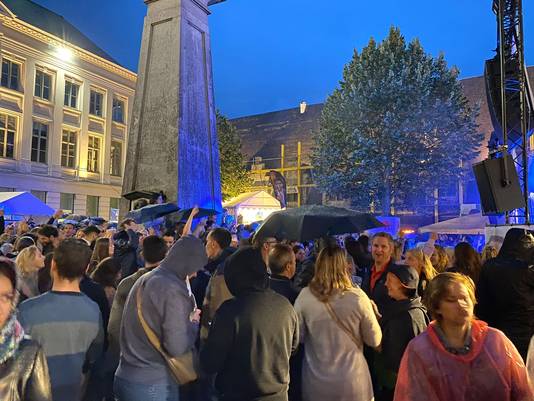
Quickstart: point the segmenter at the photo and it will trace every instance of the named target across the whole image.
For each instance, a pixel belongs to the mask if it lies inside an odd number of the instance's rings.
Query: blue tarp
[[[4,210],[5,215],[17,216],[52,216],[55,211],[35,196],[28,192],[0,192],[0,209]]]

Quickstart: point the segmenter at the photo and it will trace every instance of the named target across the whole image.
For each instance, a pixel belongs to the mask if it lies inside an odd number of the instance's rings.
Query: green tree
[[[352,206],[360,210],[369,210],[371,204],[385,214],[391,214],[393,207],[407,205],[414,199],[428,196],[433,190],[456,182],[466,170],[465,165],[476,156],[484,136],[478,130],[476,119],[479,109],[471,109],[463,93],[456,68],[448,68],[443,55],[434,58],[425,53],[417,38],[407,45],[399,29],[392,27],[387,38],[378,45],[372,38],[360,54],[355,50],[352,60],[345,66],[341,84],[326,101],[322,114],[320,128],[314,135],[315,144],[312,156],[315,181],[323,192],[351,200]]]
[[[223,200],[227,200],[240,194],[247,191],[253,183],[245,167],[245,160],[241,150],[241,140],[234,125],[218,111],[216,112],[218,140],[220,156],[221,178],[221,185]]]

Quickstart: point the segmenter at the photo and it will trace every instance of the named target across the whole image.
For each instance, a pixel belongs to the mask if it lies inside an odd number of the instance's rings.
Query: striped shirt
[[[19,307],[19,319],[25,330],[33,339],[41,344],[47,359],[54,401],[76,401],[81,399],[82,375],[87,369],[102,354],[104,335],[99,306],[82,293],[74,292],[62,292],[50,291],[40,296],[24,301]]]

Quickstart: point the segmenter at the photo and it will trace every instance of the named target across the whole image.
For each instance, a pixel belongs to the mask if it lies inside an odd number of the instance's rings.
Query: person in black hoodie
[[[297,314],[287,299],[269,289],[267,269],[260,250],[248,247],[240,249],[228,258],[224,273],[225,281],[234,298],[225,301],[217,311],[204,346],[200,353],[201,368],[208,374],[217,374],[215,385],[221,401],[255,400],[260,401],[288,401],[289,367],[289,359],[298,347],[299,338]]]
[[[384,314],[380,320],[380,324],[382,331],[382,342],[380,348],[380,352],[375,355],[374,362],[374,369],[378,390],[376,396],[376,401],[393,401],[396,379],[402,357],[407,346],[410,341],[425,330],[429,322],[426,311],[417,292],[419,278],[416,270],[408,266],[401,265],[391,267],[387,273],[385,285],[389,295],[394,301]]]
[[[529,342],[534,332],[534,270],[533,266],[534,237],[530,231],[518,228],[511,228],[506,234],[503,244],[497,257],[486,261],[482,268],[477,286],[477,298],[478,302],[475,312],[479,319],[484,320],[490,326],[501,330],[514,344],[523,358],[527,357]]]

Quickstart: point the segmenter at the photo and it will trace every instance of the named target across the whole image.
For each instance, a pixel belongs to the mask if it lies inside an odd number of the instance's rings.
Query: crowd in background
[[[196,208],[186,222],[147,229],[127,218],[116,229],[105,224],[80,226],[74,222],[60,223],[60,210],[46,224],[34,227],[23,221],[6,225],[0,210],[0,399],[7,401],[93,401],[263,400],[267,401],[382,400],[411,401],[444,400],[533,401],[534,351],[530,345],[534,329],[534,236],[524,229],[511,228],[504,239],[491,240],[479,254],[467,241],[445,248],[436,244],[436,235],[408,250],[404,239],[385,233],[328,238],[302,243],[281,238],[253,236],[255,227],[240,226],[234,229],[219,226],[212,220],[196,219]]]

